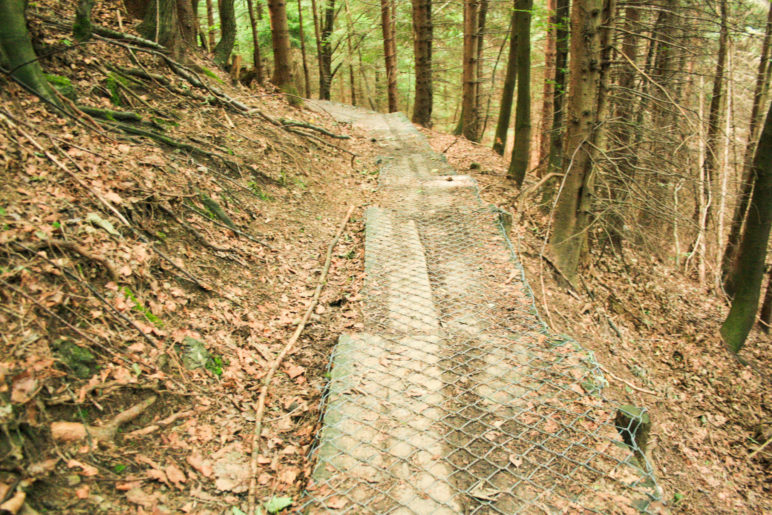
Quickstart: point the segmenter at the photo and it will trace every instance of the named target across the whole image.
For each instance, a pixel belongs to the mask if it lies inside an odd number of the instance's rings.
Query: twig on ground
[[[248,503],[248,514],[252,515],[255,511],[256,481],[257,475],[257,458],[260,448],[260,441],[262,430],[262,421],[264,416],[265,406],[269,386],[278,368],[285,358],[293,348],[305,327],[318,302],[330,268],[333,250],[340,238],[356,206],[352,205],[348,210],[335,236],[328,246],[324,265],[316,289],[304,315],[290,339],[275,359],[263,379],[255,415],[255,427],[253,435],[252,452],[250,471],[250,481]]]
[[[598,365],[601,370],[610,377],[615,380],[623,383],[632,389],[637,391],[651,395],[657,396],[659,394],[653,391],[638,387],[626,380],[616,376],[601,365]]]
[[[226,228],[232,231],[237,234],[242,236],[271,250],[275,250],[272,246],[266,243],[255,238],[249,234],[244,232],[239,229],[235,229],[217,220],[212,219],[208,217],[202,213],[198,210],[192,207],[187,204],[183,204],[184,207],[195,213],[205,219],[215,224]]]
[[[102,264],[107,270],[111,277],[111,279],[117,283],[119,280],[119,276],[113,264],[106,258],[93,254],[84,247],[73,242],[57,239],[50,239],[35,243],[30,243],[24,248],[38,251],[44,248],[57,248],[70,250],[89,260]]]
[[[772,437],[771,436],[768,440],[747,457],[750,459],[754,458],[757,454],[767,447],[772,441]]]
[[[140,403],[118,414],[107,423],[101,426],[91,426],[81,423],[61,421],[51,423],[51,434],[53,439],[61,441],[78,441],[89,437],[99,442],[107,443],[112,441],[116,434],[120,426],[132,420],[140,415],[152,405],[156,401],[157,397],[153,395],[149,397]]]

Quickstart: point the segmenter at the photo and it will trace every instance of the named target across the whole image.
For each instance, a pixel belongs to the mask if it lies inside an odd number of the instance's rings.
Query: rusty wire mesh
[[[568,511],[645,512],[660,496],[651,467],[634,439],[642,418],[638,412],[619,419],[617,406],[601,395],[606,382],[593,356],[570,338],[551,334],[536,311],[531,292],[496,210],[482,205],[474,180],[454,173],[441,157],[435,154],[406,120],[393,116],[381,116],[380,140],[386,151],[381,170],[381,207],[367,210],[365,330],[359,334],[342,336],[331,358],[321,429],[313,452],[317,461],[303,511],[353,513],[556,513]]]

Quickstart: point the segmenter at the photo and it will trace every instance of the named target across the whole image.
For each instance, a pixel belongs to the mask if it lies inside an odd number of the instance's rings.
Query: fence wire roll
[[[351,119],[373,128],[386,154],[381,163],[380,206],[367,209],[366,244],[365,328],[362,333],[342,336],[332,354],[320,430],[313,451],[316,464],[301,512],[315,513],[457,514],[598,512],[607,513],[651,512],[661,495],[644,449],[649,427],[647,410],[620,406],[604,398],[602,390],[607,383],[592,354],[568,337],[551,334],[537,313],[531,291],[502,224],[501,212],[482,203],[474,179],[456,174],[404,117],[352,111]]]

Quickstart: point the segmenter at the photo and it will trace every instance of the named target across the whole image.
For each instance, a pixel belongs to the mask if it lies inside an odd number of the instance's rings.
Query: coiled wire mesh
[[[367,209],[366,235],[365,332],[342,336],[332,355],[321,428],[314,451],[317,462],[302,510],[309,512],[420,514],[482,513],[647,512],[660,495],[650,465],[638,443],[645,429],[646,410],[621,409],[600,394],[606,382],[592,355],[569,338],[550,334],[534,307],[533,296],[497,212],[481,203],[474,180],[456,174],[403,116],[342,111],[374,132],[385,151],[380,177],[381,207]]]

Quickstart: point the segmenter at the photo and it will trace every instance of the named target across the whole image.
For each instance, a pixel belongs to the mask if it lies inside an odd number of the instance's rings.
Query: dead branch
[[[337,139],[350,139],[350,136],[346,135],[341,135],[333,133],[321,127],[316,126],[309,123],[301,122],[285,119],[280,119],[282,126],[287,127],[297,127],[304,128],[316,131],[321,133],[327,136]]]
[[[255,427],[253,435],[250,481],[248,504],[248,513],[252,514],[255,510],[256,483],[257,473],[257,457],[259,453],[265,405],[269,387],[273,377],[284,359],[293,348],[305,327],[318,302],[330,268],[332,253],[344,230],[356,206],[352,205],[348,210],[335,236],[328,246],[324,265],[316,289],[304,315],[290,339],[272,363],[263,379],[255,415]]]
[[[229,226],[217,220],[212,219],[203,213],[187,204],[183,204],[184,207],[205,219],[217,225],[221,226],[230,230],[237,234],[242,236],[271,250],[275,251],[275,249],[269,244],[259,240],[247,233]]]
[[[623,383],[632,389],[637,391],[651,395],[658,396],[657,392],[638,387],[628,381],[623,379],[616,376],[601,365],[598,365],[601,370],[610,377],[615,380]]]
[[[207,240],[203,235],[189,224],[175,215],[173,211],[162,204],[158,203],[158,207],[177,223],[187,230],[204,246],[212,250],[222,252],[236,252],[236,250],[232,248],[222,247],[216,245]]]
[[[131,432],[124,435],[125,440],[126,439],[134,438],[150,434],[173,423],[181,418],[188,417],[194,414],[192,410],[176,413],[153,424]]]
[[[134,419],[140,415],[152,405],[156,401],[157,397],[153,395],[149,397],[142,402],[118,414],[107,423],[101,426],[92,426],[81,423],[60,421],[51,423],[51,433],[54,440],[69,442],[79,441],[88,437],[99,442],[108,443],[112,442],[120,426]]]

